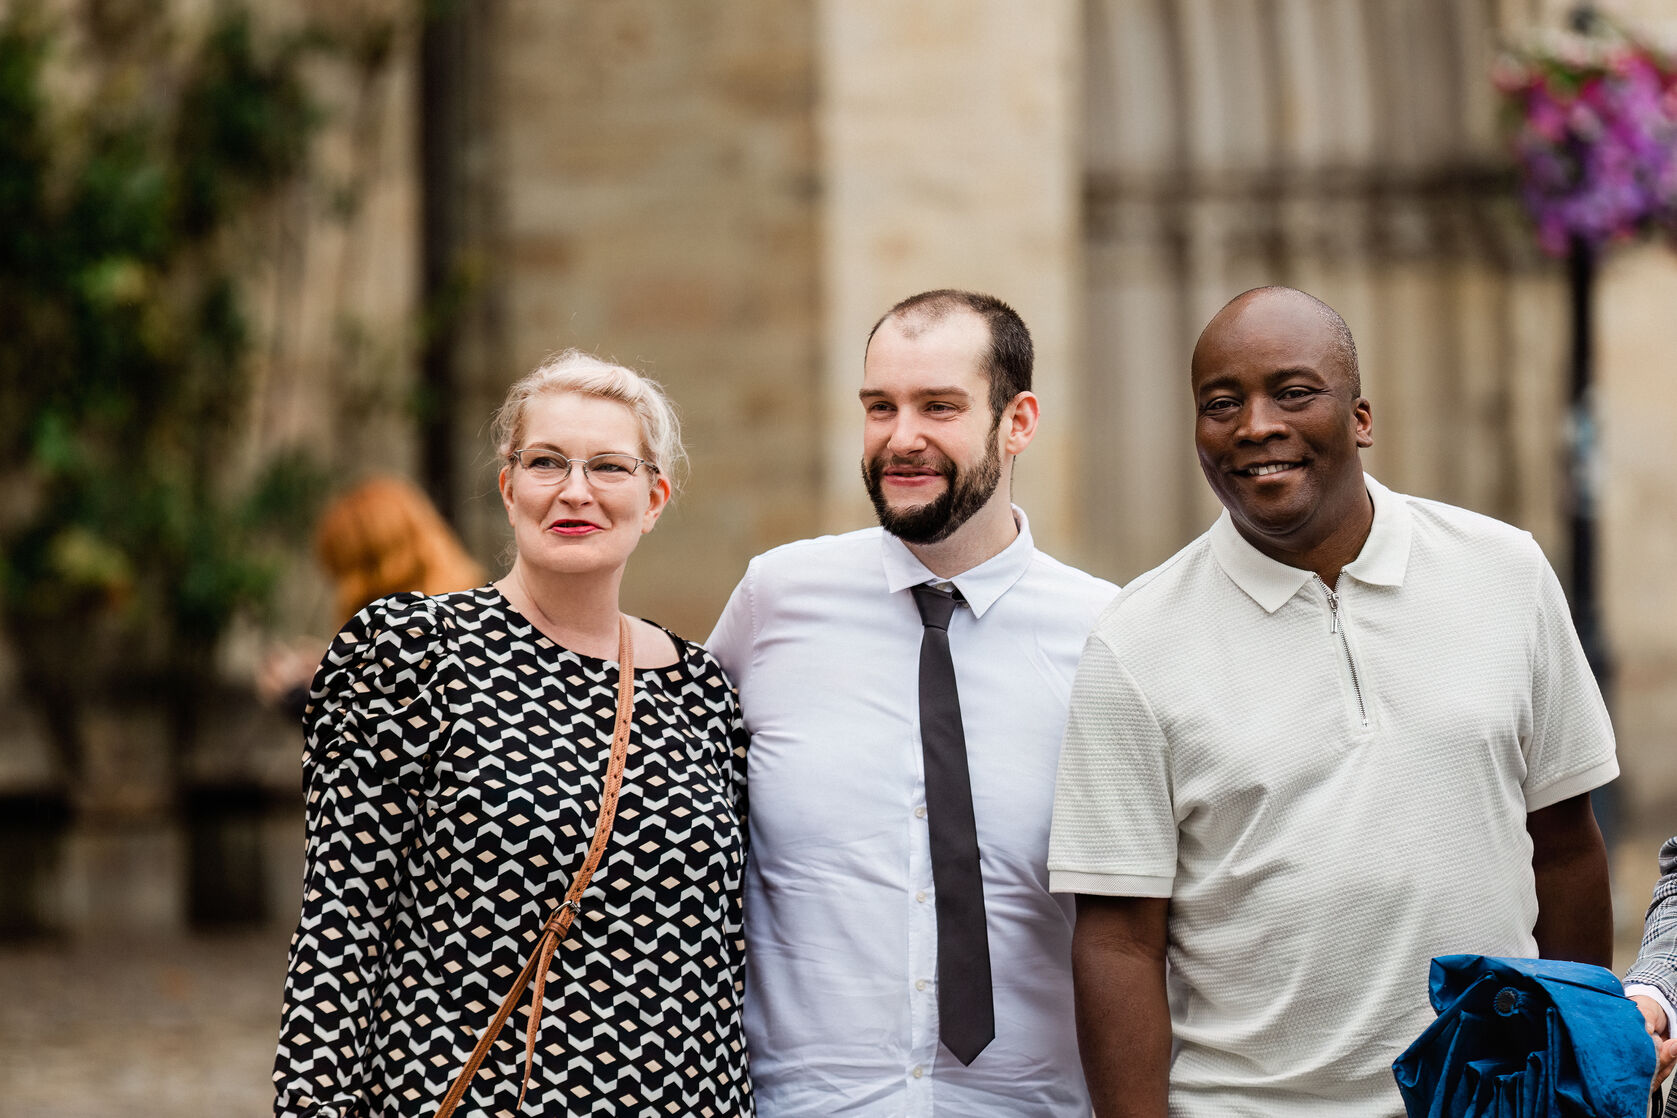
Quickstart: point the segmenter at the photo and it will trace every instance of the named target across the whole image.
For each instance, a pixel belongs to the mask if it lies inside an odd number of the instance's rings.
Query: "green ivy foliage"
[[[92,626],[138,635],[165,660],[190,654],[202,660],[240,611],[263,606],[280,571],[280,540],[303,530],[321,487],[318,473],[301,454],[284,455],[255,471],[237,453],[253,390],[248,371],[252,342],[243,289],[254,215],[303,174],[320,116],[302,78],[305,58],[320,45],[304,34],[264,38],[241,8],[223,4],[194,48],[133,69],[140,76],[78,112],[52,102],[49,71],[67,35],[35,6],[16,3],[0,22],[0,280],[0,610],[13,633]]]

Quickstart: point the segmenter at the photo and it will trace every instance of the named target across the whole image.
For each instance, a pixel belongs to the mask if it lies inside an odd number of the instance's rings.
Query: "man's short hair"
[[[877,320],[868,336],[868,346],[880,327],[888,320],[897,319],[904,336],[914,338],[955,312],[965,310],[983,318],[989,332],[990,344],[981,367],[989,386],[989,400],[993,422],[998,422],[1005,407],[1020,393],[1031,390],[1034,350],[1029,330],[1017,312],[1003,301],[991,295],[952,289],[940,289],[913,295],[899,302]]]

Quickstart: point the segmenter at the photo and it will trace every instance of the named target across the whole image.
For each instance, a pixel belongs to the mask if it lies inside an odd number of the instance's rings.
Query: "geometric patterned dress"
[[[585,857],[598,809],[615,717],[617,664],[562,649],[533,628],[493,586],[434,597],[404,593],[373,604],[352,619],[332,644],[311,689],[304,765],[308,859],[302,915],[291,949],[275,1072],[277,1116],[403,1118],[433,1114]],[[669,668],[637,669],[635,717],[611,840],[549,974],[533,1070],[521,1114],[535,1118],[581,1115],[695,1115],[731,1118],[754,1113],[740,1015],[745,736],[733,690],[710,654],[672,634],[681,659]],[[523,1072],[528,990],[455,1113],[461,1118],[511,1114]]]

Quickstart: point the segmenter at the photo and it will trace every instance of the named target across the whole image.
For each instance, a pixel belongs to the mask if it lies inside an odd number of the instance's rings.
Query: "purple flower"
[[[1511,142],[1521,178],[1521,197],[1535,224],[1539,245],[1547,252],[1564,255],[1575,238],[1596,245],[1627,238],[1658,224],[1677,235],[1677,67],[1643,44],[1627,39],[1604,50],[1592,42],[1550,41],[1546,50],[1499,59],[1494,80],[1516,112]]]

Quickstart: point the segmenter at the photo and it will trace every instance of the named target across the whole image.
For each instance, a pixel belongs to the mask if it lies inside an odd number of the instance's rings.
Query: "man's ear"
[[[1366,398],[1360,397],[1353,404],[1353,413],[1355,420],[1356,444],[1359,448],[1368,448],[1373,446],[1372,425],[1372,411],[1371,404]]]
[[[1033,439],[1038,425],[1040,409],[1038,398],[1032,393],[1027,391],[1017,394],[1004,410],[1000,425],[1004,437],[1001,448],[1004,453],[1015,456],[1022,452]]]

